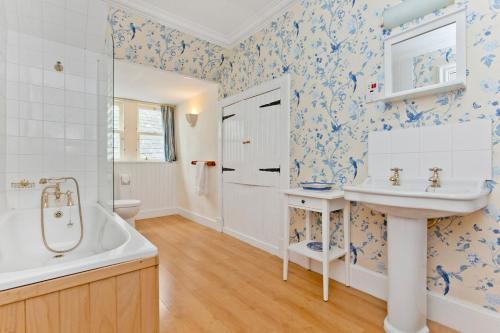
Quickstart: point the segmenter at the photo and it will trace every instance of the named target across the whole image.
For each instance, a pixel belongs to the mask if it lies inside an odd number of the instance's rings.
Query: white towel
[[[195,190],[197,195],[202,196],[206,194],[207,194],[208,188],[208,182],[207,167],[206,163],[202,162],[198,162],[197,164],[196,162],[196,169]]]
[[[120,181],[121,185],[130,185],[131,183],[131,179],[129,174],[120,174]]]

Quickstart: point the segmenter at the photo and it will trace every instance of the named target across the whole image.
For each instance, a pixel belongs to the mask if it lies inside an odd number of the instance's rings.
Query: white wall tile
[[[66,106],[72,107],[85,108],[85,94],[80,92],[70,91],[66,91]]]
[[[65,118],[67,123],[71,123],[84,124],[85,122],[85,109],[70,107],[66,107],[65,114]]]
[[[422,154],[422,166],[421,168],[423,177],[429,176],[430,177],[432,173],[429,169],[436,167],[443,169],[441,173],[441,178],[446,179],[451,178],[453,174],[452,169],[452,155],[451,151],[444,151],[440,152],[426,152]]]
[[[44,84],[46,87],[50,87],[55,88],[64,89],[65,85],[65,77],[63,73],[48,70],[44,70]]]
[[[391,154],[369,154],[368,160],[369,166],[369,176],[376,178],[385,178],[389,177],[391,173],[390,169],[392,168],[391,161]]]
[[[397,167],[403,169],[401,174],[406,178],[417,178],[421,176],[420,169],[421,169],[420,164],[420,153],[400,153],[398,154],[392,154],[391,164],[391,168]]]
[[[492,141],[491,133],[492,129],[492,123],[488,120],[478,120],[470,122],[453,125],[453,150],[482,150],[491,149]]]
[[[420,130],[417,128],[411,128],[413,129],[398,130],[392,131],[391,140],[392,153],[401,153],[416,152],[420,152]]]
[[[390,132],[384,131],[373,132],[369,133],[368,142],[369,152],[374,154],[391,153],[391,137]]]
[[[43,120],[43,104],[39,103],[35,103],[20,101],[19,104],[19,118],[28,119],[39,120]]]
[[[65,118],[65,110],[64,106],[54,105],[45,104],[44,107],[44,120],[49,121],[64,122]]]
[[[421,132],[422,152],[447,152],[451,151],[452,147],[452,125],[444,125],[442,126],[436,126],[422,127]]]
[[[47,138],[58,138],[63,139],[65,136],[65,130],[64,123],[60,122],[44,121],[44,137]]]
[[[84,125],[78,124],[68,124],[66,125],[65,134],[67,139],[72,139],[83,140],[85,137],[85,129]]]
[[[53,88],[49,87],[45,87],[44,90],[44,103],[48,104],[64,106],[65,100],[65,91],[62,89]]]
[[[19,122],[19,135],[21,136],[34,137],[43,137],[44,133],[43,128],[43,121],[36,120],[20,119]]]
[[[85,92],[85,79],[82,77],[74,75],[67,75],[69,74],[65,75],[65,88],[69,90],[80,92]]]
[[[379,177],[387,174],[385,170],[396,166],[405,169],[402,177],[417,177],[426,178],[430,174],[428,168],[439,167],[443,169],[442,178],[464,178],[487,179],[492,178],[492,139],[491,122],[487,120],[475,120],[468,123],[398,130],[385,132],[384,136],[376,132],[369,134],[369,156],[368,161],[369,175]],[[387,151],[387,140],[391,141],[391,154],[379,154]],[[385,159],[390,158],[390,167]]]

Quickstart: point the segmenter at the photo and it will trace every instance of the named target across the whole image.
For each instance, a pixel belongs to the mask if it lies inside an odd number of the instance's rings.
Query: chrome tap
[[[399,186],[401,185],[400,176],[400,172],[404,170],[403,169],[396,167],[394,168],[393,168],[390,170],[394,173],[393,174],[389,179],[390,183],[391,181],[392,186]]]
[[[432,173],[432,175],[428,180],[430,183],[429,187],[434,189],[439,188],[441,187],[441,183],[439,171],[440,172],[444,170],[438,167],[434,167],[429,169]]]

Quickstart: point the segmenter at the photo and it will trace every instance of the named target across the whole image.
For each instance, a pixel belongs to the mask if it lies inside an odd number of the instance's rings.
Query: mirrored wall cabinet
[[[408,30],[398,33],[387,38],[384,43],[385,59],[385,97],[379,99],[388,102],[441,93],[466,88],[466,8],[460,8],[440,17],[430,19]]]

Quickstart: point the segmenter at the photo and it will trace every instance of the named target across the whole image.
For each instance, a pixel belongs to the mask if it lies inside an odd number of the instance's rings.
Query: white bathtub
[[[46,249],[42,241],[39,209],[17,210],[8,213],[0,217],[0,291],[38,282],[94,269],[127,261],[155,256],[157,252],[157,248],[131,227],[116,214],[110,215],[99,205],[95,204],[83,207],[84,238],[79,247],[59,258],[55,258],[53,253]],[[66,206],[63,210],[64,216],[58,220],[53,217],[56,209],[52,208],[45,210],[47,239],[50,245],[56,248],[67,248],[76,243],[79,237],[79,227],[78,212],[76,207],[71,207],[71,213]],[[69,215],[75,226],[68,227]]]

